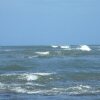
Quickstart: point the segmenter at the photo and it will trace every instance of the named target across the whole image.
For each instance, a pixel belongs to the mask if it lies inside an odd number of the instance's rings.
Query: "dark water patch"
[[[16,64],[14,65],[2,66],[0,66],[0,72],[1,70],[4,71],[18,71],[29,70],[33,67],[28,67],[17,65]]]

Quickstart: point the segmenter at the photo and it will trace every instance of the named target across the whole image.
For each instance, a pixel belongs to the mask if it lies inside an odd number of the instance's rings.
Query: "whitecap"
[[[9,90],[19,93],[27,93],[27,90],[23,88],[19,87],[14,87]]]
[[[70,46],[65,46],[67,45],[63,46],[60,46],[60,48],[68,50],[71,50]]]
[[[57,87],[53,88],[52,88],[48,90],[49,89],[37,90],[27,91],[28,94],[40,94],[53,95],[64,94],[73,95],[82,94],[89,93],[93,93],[94,90],[91,89],[93,88],[87,85],[85,87],[84,85],[80,85],[78,86],[71,87],[65,88],[55,88]],[[99,91],[94,91],[97,92]]]
[[[38,78],[38,76],[31,73],[28,74],[24,73],[26,74],[21,74],[19,77],[19,79],[21,79],[29,81],[37,80]]]
[[[44,52],[34,52],[37,54],[42,56],[45,55],[49,55],[51,53],[48,51]]]
[[[37,80],[39,77],[40,76],[48,76],[52,74],[55,74],[53,73],[45,73],[37,72],[35,73],[13,73],[9,74],[11,73],[7,74],[1,74],[0,76],[3,77],[11,77],[22,80],[31,81]]]
[[[80,86],[69,87],[68,90],[81,91],[82,89],[82,92],[85,88],[85,90],[90,89],[91,89],[91,87],[87,85],[78,85]]]
[[[0,82],[0,89],[5,89],[5,85],[4,84]]]
[[[58,46],[54,45],[50,46],[53,48],[58,48]]]
[[[40,87],[46,86],[41,84],[31,82],[27,82],[26,85],[37,86],[42,86]]]
[[[35,75],[46,76],[53,74],[55,73],[34,73]]]
[[[6,76],[13,76],[18,75],[16,73],[12,73],[10,74],[0,74],[0,76],[3,76],[1,77]]]
[[[32,56],[27,57],[30,59],[38,57],[39,56],[36,55]]]
[[[91,51],[91,48],[89,46],[85,45],[81,45],[80,48],[76,48],[79,50],[86,51]]]

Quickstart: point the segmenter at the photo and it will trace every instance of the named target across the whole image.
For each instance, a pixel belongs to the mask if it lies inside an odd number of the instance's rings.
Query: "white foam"
[[[53,74],[55,73],[34,73],[35,75],[46,76]]]
[[[67,88],[68,93],[73,95],[78,94],[91,93],[92,87],[91,87],[87,85],[78,85],[80,86],[76,86]]]
[[[65,50],[71,50],[70,46],[61,46],[59,47]]]
[[[29,81],[33,81],[38,79],[40,75],[41,76],[48,76],[52,74],[56,74],[54,73],[44,73],[38,72],[40,73],[36,72],[38,73],[17,73],[5,74],[1,74],[0,76],[2,76],[6,77],[4,76],[8,77],[12,77],[13,76],[17,79],[25,80]]]
[[[87,86],[79,85],[79,86],[64,88],[52,88],[48,90],[43,89],[45,90],[39,90],[29,91],[26,93],[31,94],[44,94],[51,95],[64,94],[74,95],[79,94],[89,93],[93,93],[94,92],[90,90],[93,89],[91,87],[86,85]],[[96,91],[95,90],[95,92],[96,92]],[[97,90],[97,92],[98,92],[98,91]]]
[[[21,75],[20,74],[19,79],[24,79],[28,81],[31,81],[39,79],[38,78],[38,76],[31,73],[32,74],[28,73],[30,74],[26,74],[26,73]]]
[[[40,75],[41,76],[47,76],[55,73],[24,73],[22,74],[21,74],[17,77],[20,79],[21,79],[29,81],[33,81],[38,79]]]
[[[36,88],[30,89],[30,88],[34,86],[44,86],[44,85],[32,83],[29,82],[25,84],[4,84],[0,82],[0,90],[3,91],[9,90],[10,91],[18,93],[34,94],[42,94],[51,95],[66,94],[71,95],[86,94],[91,94],[100,93],[100,90],[99,89],[95,89],[92,87],[88,85],[80,85],[64,88],[60,88],[56,87],[49,89],[40,89],[42,88],[38,89],[34,89]],[[31,86],[26,86],[29,85]]]
[[[81,45],[80,48],[76,48],[83,51],[91,51],[91,48],[89,46],[85,45]]]
[[[30,59],[38,57],[39,56],[36,55],[32,56],[27,57]]]
[[[44,52],[35,52],[36,54],[41,55],[49,55],[51,53],[48,51]]]
[[[50,46],[53,48],[58,48],[58,46],[54,45]]]
[[[85,90],[87,89],[91,89],[91,87],[87,85],[86,86],[82,85],[78,85],[80,86],[69,87],[68,89],[70,90],[71,89],[77,91],[78,89],[78,91],[86,89]]]
[[[15,73],[11,73],[13,74],[0,74],[0,76],[14,76],[18,74]]]
[[[10,90],[18,93],[27,93],[27,90],[23,88],[19,87],[13,87],[15,88],[11,88]]]
[[[35,86],[39,86],[41,87],[46,86],[41,84],[31,82],[27,82],[26,85]]]
[[[5,85],[4,84],[0,82],[0,89],[4,89],[5,87]]]

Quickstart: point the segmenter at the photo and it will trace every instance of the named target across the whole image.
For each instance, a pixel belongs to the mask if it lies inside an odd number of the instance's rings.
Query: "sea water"
[[[77,45],[75,45],[70,46],[66,46],[62,48],[60,47],[62,46],[1,46],[0,49],[0,100],[35,100],[33,99],[40,100],[100,100],[100,46],[95,45],[91,46],[83,45],[79,46]]]

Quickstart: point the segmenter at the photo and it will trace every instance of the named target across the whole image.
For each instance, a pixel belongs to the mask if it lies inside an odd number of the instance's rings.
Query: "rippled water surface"
[[[100,100],[100,46],[86,46],[86,45],[82,47],[78,46],[10,46],[6,46],[0,47],[0,99],[3,100],[35,100],[33,99],[40,100]]]

